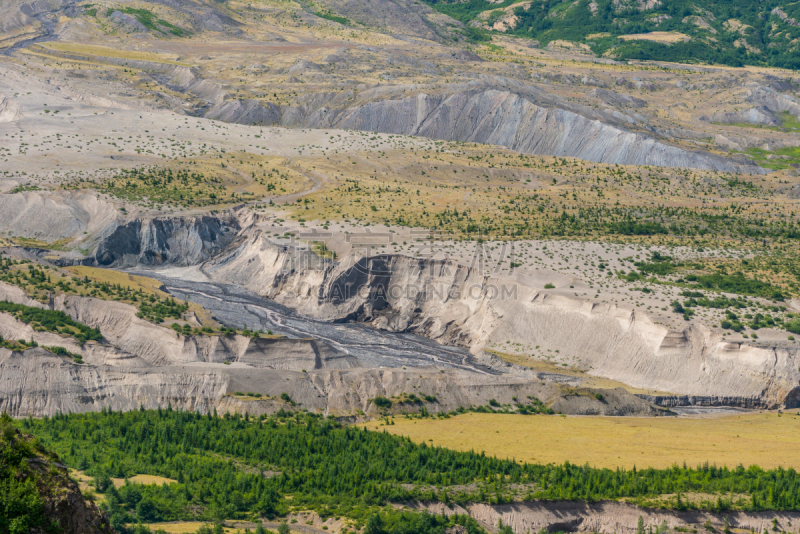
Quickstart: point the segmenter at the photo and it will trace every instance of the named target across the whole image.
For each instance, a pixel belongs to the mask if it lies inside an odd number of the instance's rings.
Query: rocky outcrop
[[[13,100],[1,94],[0,95],[0,123],[4,123],[18,121],[22,116],[22,114],[18,104]]]
[[[436,41],[449,40],[450,36],[443,30],[443,25],[461,26],[458,22],[451,18],[437,13],[427,5],[414,2],[410,0],[374,0],[367,2],[356,0],[324,0],[322,4],[349,19],[372,27],[385,28],[392,32],[398,32],[398,37],[405,39],[413,37]]]
[[[599,88],[589,91],[586,95],[589,97],[596,98],[610,105],[620,107],[628,107],[638,109],[646,106],[647,102],[638,98],[608,90]]]
[[[165,217],[149,219],[137,219],[120,226],[106,239],[100,244],[95,254],[95,260],[98,265],[113,267],[169,265],[185,266],[197,264],[219,253],[232,242],[239,228],[238,222],[235,218],[228,216],[221,217],[202,216],[186,218],[173,218]]]
[[[206,110],[212,105],[219,104],[226,98],[227,94],[218,84],[202,78],[196,69],[182,65],[171,63],[163,63],[155,61],[139,60],[63,51],[37,45],[30,48],[39,53],[61,58],[137,69],[149,75],[172,90],[190,95],[202,101],[201,109]],[[121,16],[132,20],[132,24],[141,24],[134,18],[116,11]]]
[[[241,124],[253,124],[257,125],[268,124],[276,124],[280,122],[280,110],[276,105],[271,103],[263,104],[254,100],[240,100],[234,99],[221,102],[208,111],[205,116],[210,119],[218,120],[228,122],[235,122]]]
[[[434,400],[398,403],[392,408],[393,413],[416,412],[424,406],[429,412],[448,412],[462,407],[486,405],[491,398],[508,405],[516,398],[537,397],[564,414],[595,413],[606,415],[643,415],[660,413],[651,404],[622,390],[606,392],[607,401],[597,400],[590,390],[564,396],[560,383],[540,381],[535,374],[529,376],[480,374],[473,370],[426,368],[365,368],[357,358],[320,340],[211,335],[185,336],[138,318],[134,306],[78,296],[60,297],[53,300],[53,308],[67,313],[76,320],[101,331],[103,340],[80,344],[72,337],[36,330],[8,315],[0,312],[0,333],[4,338],[34,341],[41,346],[18,352],[0,348],[0,409],[18,417],[50,415],[55,413],[97,411],[104,407],[119,410],[170,406],[203,412],[217,410],[254,414],[271,413],[296,406],[327,414],[352,417],[359,412],[378,414],[371,400],[379,396],[400,398],[409,393],[433,396]],[[58,355],[43,347],[63,347],[69,354]],[[82,355],[82,364],[75,361],[72,355]],[[237,392],[260,395],[232,395]],[[280,399],[285,392],[290,399]]]
[[[150,409],[170,405],[181,409],[208,412],[227,391],[228,377],[220,370],[187,367],[179,368],[163,368],[156,371],[136,368],[119,368],[76,364],[69,358],[58,356],[42,348],[34,348],[19,353],[0,348],[0,409],[16,417],[51,415],[58,413],[99,411],[104,407],[120,410],[133,410],[143,406]]]
[[[372,400],[378,396],[404,398],[408,393],[423,394],[436,398],[431,401],[395,403],[389,411],[396,414],[414,413],[425,407],[430,413],[449,412],[462,407],[487,405],[491,398],[502,404],[513,404],[515,397],[523,399],[533,395],[550,405],[560,400],[563,392],[559,384],[507,375],[481,375],[463,370],[425,368],[399,369],[303,369],[267,368],[242,361],[227,365],[202,362],[159,366],[127,366],[109,358],[105,362],[77,364],[71,358],[56,355],[42,348],[32,348],[19,353],[0,348],[0,409],[16,417],[52,415],[58,413],[97,411],[107,407],[116,410],[152,409],[170,406],[180,409],[207,413],[211,411],[245,413],[253,415],[270,414],[282,409],[294,410],[302,408],[327,415],[354,417],[360,412],[373,416],[379,413]],[[605,409],[589,411],[606,415],[655,415],[660,413],[646,402],[621,390],[615,393]],[[586,414],[586,407],[569,401],[558,403],[558,410],[566,414]]]
[[[0,283],[0,301],[7,301],[12,303],[25,305],[30,307],[43,308],[43,304],[28,297],[22,289],[16,286],[1,282]]]
[[[108,344],[113,345],[114,350],[94,348],[86,356],[90,363],[119,365],[119,360],[125,360],[124,366],[162,366],[201,363],[240,363],[257,368],[285,369],[299,371],[325,368],[344,369],[358,366],[356,359],[319,340],[309,339],[255,338],[239,335],[183,335],[139,318],[135,307],[127,304],[77,296],[61,297],[54,299],[54,308],[67,314],[77,321],[100,330]],[[45,332],[34,332],[26,325],[18,322],[16,332],[9,339],[35,339],[40,345],[61,346],[74,353],[82,354],[83,349],[69,339]],[[3,318],[10,317],[0,313],[0,333],[3,333]]]
[[[55,36],[55,29],[60,17],[75,4],[74,0],[33,0],[31,1],[7,1],[0,4],[0,50],[7,54],[27,44]]]
[[[114,23],[121,26],[129,32],[142,33],[147,33],[148,29],[133,16],[117,11],[113,11],[109,18]]]
[[[165,264],[186,265],[207,257],[200,269],[208,279],[240,286],[312,317],[327,321],[360,321],[390,332],[411,332],[444,344],[464,347],[477,354],[492,343],[518,343],[580,356],[581,364],[590,374],[610,378],[632,386],[699,397],[736,399],[736,405],[765,407],[794,406],[800,397],[800,354],[787,346],[764,346],[724,340],[720,333],[694,322],[681,331],[657,325],[643,312],[604,304],[597,304],[546,292],[506,279],[486,276],[478,270],[457,263],[390,255],[361,258],[357,263],[345,265],[323,260],[309,251],[276,245],[251,227],[235,244],[233,236],[219,231],[210,236],[204,253],[181,252],[173,257],[175,250],[202,250],[195,228],[198,218],[159,221],[156,227],[178,230],[159,239],[143,238],[154,233],[144,221],[121,228],[135,239],[109,238],[100,248],[97,257],[113,246],[116,265],[154,264],[153,256]],[[233,349],[230,342],[220,339],[212,349],[167,330],[157,344],[154,336],[121,333],[112,339],[126,352],[139,355],[153,365],[181,362],[237,361],[250,349]],[[110,329],[99,320],[75,310],[68,312],[91,326]],[[355,364],[332,354],[322,368],[351,367]],[[299,366],[310,371],[313,348]],[[223,223],[206,221],[214,229]],[[219,351],[232,356],[211,356]]]
[[[757,399],[752,398],[707,396],[695,395],[655,395],[637,394],[638,397],[648,402],[659,406],[670,407],[738,407],[748,409],[757,409],[763,406]],[[797,393],[800,389],[798,388],[789,392],[784,402],[785,408],[792,408],[796,407]]]
[[[623,109],[644,107],[645,101],[604,89],[595,89],[588,94],[614,108],[601,110],[575,103],[517,79],[498,76],[484,76],[467,83],[452,83],[436,87],[413,85],[378,85],[359,90],[309,92],[290,105],[280,106],[251,99],[237,99],[213,82],[203,79],[199,71],[185,66],[148,61],[84,55],[37,46],[37,51],[54,56],[131,67],[144,71],[171,90],[194,97],[192,113],[214,119],[249,125],[280,125],[288,127],[340,128],[499,145],[522,153],[573,157],[601,163],[682,167],[733,172],[761,173],[763,169],[747,161],[738,162],[706,152],[686,150],[659,139],[656,131],[640,115],[629,116]],[[289,74],[323,76],[320,66],[304,59],[287,68]],[[761,89],[773,92],[781,102],[791,98],[767,88]],[[185,108],[175,109],[184,114]]]
[[[560,501],[532,501],[500,505],[472,504],[465,509],[455,505],[447,506],[440,503],[430,504],[417,503],[409,505],[416,509],[427,509],[433,513],[447,515],[468,513],[483,524],[493,526],[501,521],[515,532],[540,532],[544,530],[552,532],[615,532],[619,534],[635,534],[640,517],[646,528],[656,529],[665,523],[670,531],[696,528],[705,524],[709,530],[721,531],[725,528],[762,532],[772,528],[774,519],[782,528],[800,520],[800,512],[734,512],[716,513],[697,511],[674,511],[643,508],[632,504],[610,501],[602,501],[593,503]]]
[[[776,113],[787,112],[796,117],[800,116],[800,103],[797,99],[790,95],[780,93],[773,88],[756,85],[752,85],[746,100],[749,102],[766,108],[771,112]]]
[[[16,526],[18,530],[38,534],[42,532],[60,532],[64,534],[114,534],[107,516],[92,502],[85,499],[78,485],[70,476],[68,468],[62,463],[56,454],[45,449],[33,436],[21,434],[19,430],[11,426],[11,421],[4,415],[0,422],[0,448],[4,453],[3,474],[8,477],[4,482],[6,495],[13,495],[20,485],[31,482],[35,488],[34,493],[39,499],[41,506],[35,505],[29,509],[24,506],[16,506],[4,507],[4,512],[8,513],[12,530]],[[32,525],[29,530],[21,520],[40,523]],[[31,509],[36,510],[37,517],[30,517]]]

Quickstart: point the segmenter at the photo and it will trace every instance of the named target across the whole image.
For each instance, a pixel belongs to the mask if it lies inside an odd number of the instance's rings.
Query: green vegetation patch
[[[323,11],[314,12],[315,15],[321,18],[335,22],[344,25],[349,26],[353,26],[353,23],[347,18],[337,15],[333,13],[328,10],[321,10]]]
[[[749,154],[756,163],[763,167],[775,170],[780,170],[800,166],[800,147],[784,147],[769,151],[759,148],[751,148],[746,150],[745,153]]]
[[[462,408],[447,415],[456,415],[468,412],[483,413],[495,413],[533,415],[540,414],[551,415],[556,412],[547,406],[539,399],[533,396],[527,396],[528,402],[520,401],[514,396],[513,404],[502,405],[494,399],[490,399],[487,405],[476,406],[471,406],[467,409]]]
[[[235,201],[236,197],[232,192],[229,197],[226,193],[220,177],[207,177],[202,173],[153,167],[155,168],[141,168],[121,171],[118,175],[99,184],[90,183],[82,184],[92,186],[97,190],[131,202],[140,202],[147,198],[151,203],[183,207],[212,205]]]
[[[587,44],[597,56],[609,55],[618,59],[655,60],[685,63],[696,62],[727,64],[731,66],[760,65],[794,69],[800,68],[800,58],[796,39],[800,38],[800,29],[794,21],[800,19],[798,4],[785,0],[774,0],[764,3],[733,0],[722,2],[683,0],[664,2],[647,9],[641,9],[632,1],[605,0],[566,2],[559,0],[544,0],[532,5],[515,7],[516,24],[504,33],[540,40],[543,45],[555,40]],[[496,4],[486,0],[423,0],[432,8],[457,19],[468,26],[470,22],[481,21],[481,14],[522,2],[508,0]],[[649,40],[620,40],[620,36],[653,32],[681,33],[691,38],[687,41],[657,42]],[[779,8],[789,16],[782,17],[774,8]]]
[[[696,287],[706,289],[712,289],[730,293],[762,297],[771,299],[775,301],[783,301],[785,298],[784,294],[777,288],[768,283],[753,279],[747,278],[740,274],[735,274],[731,275],[727,274],[714,273],[705,275],[689,275],[685,276],[686,281],[692,283],[688,287]]]
[[[67,356],[73,359],[76,363],[80,364],[84,362],[81,355],[72,353],[68,351],[63,347],[51,346],[46,346],[45,349],[57,355]]]
[[[98,329],[92,328],[73,320],[70,316],[60,311],[56,311],[31,307],[6,301],[0,301],[0,311],[11,315],[20,321],[30,325],[37,331],[47,331],[71,336],[82,343],[88,340],[102,340],[102,335]]]
[[[170,33],[178,37],[190,36],[190,32],[159,18],[149,10],[129,7],[121,7],[114,9],[108,9],[107,16],[116,11],[134,16],[141,24],[150,30],[156,31],[160,31],[164,28]]]
[[[9,191],[9,194],[19,193],[29,191],[38,191],[41,189],[35,185],[26,184],[24,185],[20,185],[16,187]]]
[[[189,308],[188,304],[177,301],[170,297],[162,298],[150,293],[113,283],[92,280],[87,276],[82,278],[57,274],[47,267],[40,268],[28,260],[0,259],[0,281],[19,287],[32,298],[45,302],[50,293],[95,297],[105,300],[121,301],[132,304],[139,309],[138,317],[143,318],[155,323],[159,323],[168,318],[180,319]]]

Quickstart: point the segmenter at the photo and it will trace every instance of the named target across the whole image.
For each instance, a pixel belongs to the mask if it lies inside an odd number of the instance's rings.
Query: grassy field
[[[787,467],[800,468],[800,456],[796,453],[800,439],[800,413],[793,411],[782,415],[774,413],[758,413],[717,417],[677,418],[632,418],[501,415],[471,413],[445,419],[394,419],[395,424],[385,426],[377,421],[366,423],[367,427],[409,437],[415,442],[424,442],[453,449],[483,451],[489,455],[529,462],[589,464],[598,467],[646,467],[665,468],[677,463],[694,466],[707,462],[721,466],[758,465],[764,468]]]
[[[163,285],[159,281],[145,277],[132,275],[116,271],[85,266],[73,266],[66,269],[79,277],[88,277],[92,280],[102,283],[117,284],[135,291],[140,290],[149,294],[154,294],[161,298],[165,298],[170,295],[158,289]]]
[[[619,39],[626,40],[647,40],[661,43],[670,44],[683,41],[684,42],[689,41],[691,38],[687,35],[676,32],[649,32],[651,33],[632,34],[619,36]]]
[[[53,50],[84,55],[156,62],[184,66],[192,66],[186,62],[175,61],[176,55],[140,51],[117,49],[103,46],[89,45],[82,43],[54,42],[48,42],[42,44],[41,48],[45,49],[49,48]]]
[[[138,474],[128,479],[131,483],[146,485],[157,485],[178,483],[173,479],[152,475]],[[114,485],[118,488],[124,485],[126,479],[116,478],[112,478]]]

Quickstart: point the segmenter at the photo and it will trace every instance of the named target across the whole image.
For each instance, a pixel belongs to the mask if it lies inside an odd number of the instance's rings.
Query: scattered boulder
[[[14,122],[22,118],[22,114],[18,104],[13,100],[0,94],[0,123]]]

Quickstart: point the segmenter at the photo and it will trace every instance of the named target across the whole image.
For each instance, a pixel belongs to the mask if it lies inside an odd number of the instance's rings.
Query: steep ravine
[[[797,350],[776,347],[766,348],[725,341],[720,334],[694,322],[679,332],[654,324],[644,312],[608,304],[599,304],[549,293],[504,279],[486,276],[472,268],[451,262],[387,255],[364,258],[353,267],[330,263],[318,268],[306,261],[298,261],[295,252],[254,234],[231,252],[203,263],[202,270],[213,279],[243,286],[310,316],[335,321],[355,319],[389,331],[409,331],[443,343],[466,347],[476,354],[492,341],[539,345],[543,348],[581,355],[592,375],[610,378],[637,387],[689,395],[738,399],[739,405],[794,406],[798,401],[800,377]]]
[[[376,408],[370,400],[380,396],[393,397],[413,392],[431,395],[436,400],[393,407],[395,411],[418,411],[424,406],[429,412],[450,411],[469,406],[485,405],[491,399],[510,404],[514,397],[534,396],[571,414],[644,415],[659,413],[649,403],[621,390],[607,391],[603,403],[594,397],[591,390],[565,397],[561,384],[507,374],[493,374],[446,365],[436,366],[417,357],[405,359],[401,349],[395,365],[379,367],[368,363],[381,353],[392,352],[377,345],[354,354],[321,339],[309,338],[252,338],[240,335],[183,335],[136,317],[136,309],[131,305],[86,297],[56,297],[50,306],[102,332],[102,341],[80,344],[73,338],[35,329],[7,314],[0,312],[0,334],[3,338],[37,342],[38,347],[16,352],[0,347],[0,409],[17,417],[52,415],[56,413],[98,411],[104,407],[122,410],[171,406],[205,413],[213,410],[267,414],[297,406],[326,415],[353,417],[362,412],[375,416]],[[0,282],[0,298],[22,304],[43,307],[27,298],[19,289]],[[84,363],[76,363],[70,355],[57,355],[43,347],[57,347],[81,356]]]

